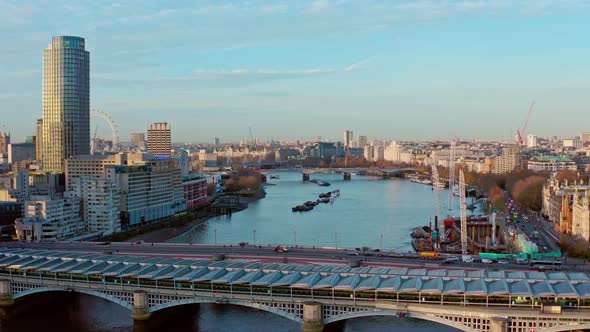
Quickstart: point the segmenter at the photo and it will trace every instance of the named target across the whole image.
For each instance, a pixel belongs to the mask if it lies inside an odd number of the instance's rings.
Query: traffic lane
[[[217,254],[223,254],[231,258],[238,259],[245,256],[266,257],[273,257],[278,260],[285,259],[336,260],[347,263],[350,259],[359,260],[368,265],[383,263],[390,264],[398,264],[403,266],[430,267],[435,266],[439,268],[473,268],[489,270],[532,270],[529,266],[512,263],[506,264],[493,263],[489,264],[478,262],[471,263],[457,262],[448,265],[442,264],[442,261],[434,261],[411,258],[367,256],[352,256],[347,252],[324,249],[292,251],[285,253],[278,253],[266,247],[258,248],[247,247],[243,248],[238,246],[232,248],[207,245],[195,245],[190,248],[183,246],[153,246],[149,244],[136,245],[120,244],[116,250],[104,250],[109,246],[91,245],[85,245],[80,247],[69,244],[62,246],[58,244],[47,244],[33,243],[25,247],[30,249],[68,251],[80,251],[94,253],[133,254],[138,255],[172,257],[200,257],[204,255],[211,256]],[[562,271],[577,271],[588,270],[587,265],[571,264],[564,264]]]

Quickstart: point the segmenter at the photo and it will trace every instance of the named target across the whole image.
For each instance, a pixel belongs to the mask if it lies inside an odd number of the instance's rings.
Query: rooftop
[[[286,287],[308,289],[331,289],[363,291],[375,290],[381,292],[448,294],[460,294],[484,296],[526,296],[543,297],[590,298],[590,274],[579,272],[490,271],[486,270],[434,269],[395,267],[374,267],[370,266],[353,268],[342,265],[325,265],[274,263],[264,263],[252,261],[229,260],[214,262],[208,260],[153,257],[121,256],[106,254],[75,252],[63,252],[21,249],[0,249],[0,269],[16,269],[31,272],[66,273],[112,277],[178,281],[198,283],[239,284],[268,287]]]

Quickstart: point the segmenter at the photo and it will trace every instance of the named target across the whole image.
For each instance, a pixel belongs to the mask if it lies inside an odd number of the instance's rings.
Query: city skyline
[[[10,128],[16,143],[35,132],[35,121],[41,117],[41,52],[52,36],[74,35],[86,38],[86,47],[93,55],[90,69],[91,107],[109,113],[119,126],[122,138],[142,130],[153,121],[167,121],[174,127],[173,142],[206,142],[215,136],[226,142],[249,138],[249,125],[258,139],[308,139],[319,134],[326,138],[339,139],[346,128],[372,139],[445,139],[458,137],[507,140],[521,126],[531,99],[537,103],[527,132],[541,136],[571,137],[586,130],[582,121],[571,121],[572,117],[582,116],[590,104],[584,93],[590,85],[586,78],[589,49],[582,41],[588,25],[585,19],[590,9],[584,1],[528,1],[401,1],[393,3],[338,1],[308,1],[299,3],[235,2],[189,4],[177,1],[167,7],[111,4],[77,6],[71,3],[32,6],[7,2],[0,3],[1,36],[8,47],[0,56],[4,78],[0,98],[1,125]],[[474,118],[473,126],[456,128],[457,119]]]

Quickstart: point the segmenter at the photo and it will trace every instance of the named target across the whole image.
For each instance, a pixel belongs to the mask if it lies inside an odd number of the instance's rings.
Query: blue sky
[[[521,125],[532,99],[537,103],[527,131],[540,135],[572,136],[590,130],[590,42],[590,0],[410,0],[186,1],[12,1],[0,0],[0,126],[10,128],[17,142],[33,132],[36,119],[41,117],[41,85],[42,51],[54,35],[75,35],[84,37],[91,56],[91,107],[109,113],[119,126],[121,139],[126,141],[130,132],[143,132],[150,122],[166,121],[172,124],[174,141],[205,142],[218,135],[224,142],[249,137],[248,126],[261,139],[306,139],[318,136],[341,139],[344,128],[379,139],[506,138]]]

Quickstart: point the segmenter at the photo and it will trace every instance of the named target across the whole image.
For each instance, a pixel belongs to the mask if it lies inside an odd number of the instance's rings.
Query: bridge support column
[[[506,318],[496,317],[492,317],[490,320],[490,332],[508,332],[508,321]]]
[[[323,328],[322,316],[322,307],[320,303],[312,302],[304,302],[303,307],[303,319],[302,332],[321,332]]]
[[[351,179],[351,173],[347,172],[343,172],[343,180],[346,181],[350,181]]]
[[[310,175],[307,173],[302,173],[302,178],[303,182],[308,182],[310,179]]]
[[[135,320],[147,320],[151,315],[150,311],[149,313],[148,294],[144,291],[140,290],[133,293],[133,305],[132,318]]]
[[[14,302],[12,294],[11,280],[0,280],[0,306],[9,306],[13,304]]]

